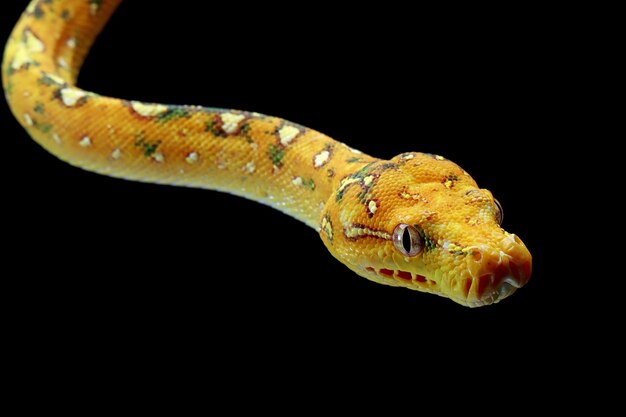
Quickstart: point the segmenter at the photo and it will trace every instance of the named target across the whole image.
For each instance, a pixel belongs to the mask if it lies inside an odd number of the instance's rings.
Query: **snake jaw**
[[[378,266],[362,265],[351,269],[372,281],[392,286],[403,287],[415,290],[435,294],[449,298],[459,304],[469,307],[479,307],[495,304],[508,297],[528,282],[531,274],[531,259],[530,254],[519,238],[506,237],[505,244],[494,249],[488,246],[475,247],[464,263],[460,264],[459,268],[446,271],[436,270],[425,275],[408,271],[416,265],[405,264],[390,266],[374,263]]]
[[[372,281],[391,286],[401,287],[446,297],[459,304],[471,308],[495,304],[510,296],[529,281],[532,268],[532,261],[530,253],[520,239],[513,235],[504,232],[504,237],[490,243],[484,243],[474,246],[466,246],[466,251],[451,253],[449,248],[433,249],[430,253],[412,258],[399,257],[390,247],[386,255],[369,258],[361,258],[359,263],[344,262],[356,273]],[[437,267],[439,265],[457,265],[448,269]]]

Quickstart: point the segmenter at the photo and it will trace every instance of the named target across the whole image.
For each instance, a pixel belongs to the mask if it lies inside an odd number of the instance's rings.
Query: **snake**
[[[57,158],[79,168],[121,179],[200,188],[234,194],[269,206],[291,216],[316,230],[330,254],[358,275],[377,283],[438,295],[468,307],[490,306],[510,296],[530,280],[533,258],[521,238],[502,229],[503,210],[490,191],[479,187],[470,174],[453,162],[437,154],[409,151],[387,160],[375,158],[312,129],[283,119],[254,112],[187,105],[169,105],[108,97],[77,87],[77,77],[88,51],[122,0],[31,0],[7,40],[2,62],[2,82],[5,98],[15,118],[33,140]]]

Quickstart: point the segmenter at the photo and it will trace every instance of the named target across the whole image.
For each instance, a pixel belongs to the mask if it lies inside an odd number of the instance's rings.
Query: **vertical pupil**
[[[412,242],[409,230],[407,227],[404,231],[402,239],[403,247],[407,253],[411,252]]]

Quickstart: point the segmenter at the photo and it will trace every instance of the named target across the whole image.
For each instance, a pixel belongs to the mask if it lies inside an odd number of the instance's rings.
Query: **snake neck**
[[[7,101],[14,115],[35,141],[58,158],[75,166],[102,174],[131,180],[218,190],[245,197],[271,206],[302,221],[311,227],[318,228],[322,209],[342,178],[376,159],[363,154],[316,131],[282,119],[244,111],[150,103],[106,97],[77,88],[76,81],[80,68],[91,46],[122,0],[33,0],[18,22],[6,46],[2,67],[3,85]]]

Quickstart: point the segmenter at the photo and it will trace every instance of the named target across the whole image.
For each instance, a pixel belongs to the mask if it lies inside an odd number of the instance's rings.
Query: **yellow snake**
[[[155,104],[104,97],[75,87],[79,69],[91,45],[121,0],[32,0],[17,23],[4,52],[2,74],[4,92],[13,114],[34,140],[57,157],[80,168],[124,179],[204,188],[232,193],[269,205],[315,228],[332,255],[359,275],[376,282],[440,295],[471,308],[498,302],[528,282],[531,272],[531,255],[520,238],[501,229],[502,209],[489,191],[479,188],[469,174],[452,162],[438,155],[408,152],[388,160],[376,159],[315,131],[282,119],[243,111],[188,106]]]

